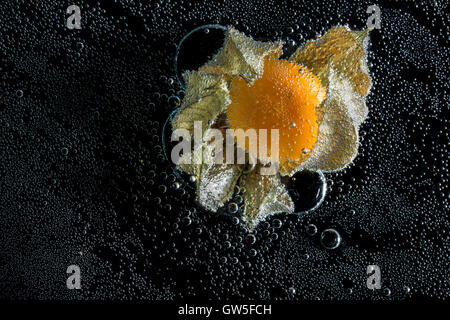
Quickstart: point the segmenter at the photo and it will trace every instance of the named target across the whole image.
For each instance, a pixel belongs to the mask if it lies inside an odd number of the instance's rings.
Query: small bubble
[[[189,226],[192,222],[192,220],[188,217],[184,217],[183,219],[183,223],[185,226]]]
[[[247,235],[246,239],[247,243],[252,244],[254,244],[256,241],[256,237],[252,234],[248,234],[250,235]]]
[[[173,108],[178,108],[181,104],[181,99],[177,96],[172,95],[172,96],[169,97],[167,101],[170,108],[175,109]]]
[[[274,219],[272,223],[273,227],[276,229],[280,228],[282,225],[282,224],[281,220],[278,219]]]
[[[61,149],[61,153],[65,156],[68,155],[69,151],[68,148],[64,147]]]
[[[335,249],[340,245],[341,241],[341,237],[339,233],[335,230],[330,228],[323,231],[321,235],[320,241],[321,243],[325,248],[330,250]]]
[[[309,224],[306,228],[306,232],[309,236],[313,236],[317,233],[318,229],[317,231],[317,226],[313,224]]]
[[[238,210],[238,205],[235,203],[233,202],[228,205],[228,209],[229,213],[236,213]]]
[[[177,190],[180,188],[181,184],[178,182],[174,182],[173,184],[173,188]]]

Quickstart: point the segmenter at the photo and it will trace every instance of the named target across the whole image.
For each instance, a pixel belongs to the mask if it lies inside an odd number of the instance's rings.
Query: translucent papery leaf
[[[252,171],[242,176],[240,186],[244,187],[244,207],[243,220],[249,228],[253,228],[261,221],[273,214],[284,212],[290,213],[294,212],[294,205],[287,191],[282,183],[281,183],[279,174],[271,175],[261,175],[260,172],[261,165],[257,165]]]
[[[214,212],[226,202],[232,196],[236,183],[242,172],[242,165],[236,164],[226,164],[226,141],[225,130],[218,131],[222,137],[218,139],[213,135],[211,130],[207,130],[202,143],[194,147],[193,152],[182,156],[178,165],[179,169],[195,177],[197,201],[204,207]]]
[[[328,87],[328,72],[331,67],[337,70],[347,78],[356,92],[363,96],[367,95],[371,86],[371,80],[368,73],[367,60],[367,50],[368,42],[366,37],[370,29],[362,31],[352,31],[345,27],[334,27],[325,34],[317,39],[312,41],[308,41],[304,46],[298,48],[294,54],[290,57],[290,61],[304,65],[316,75],[319,77],[324,87]]]
[[[327,96],[322,105],[323,112],[323,116],[319,126],[318,140],[314,146],[309,157],[297,167],[293,173],[302,170],[315,170],[332,171],[339,170],[345,167],[353,161],[357,154],[359,142],[358,130],[360,125],[367,117],[368,111],[364,98],[354,91],[352,86],[345,76],[337,71],[331,69],[329,76],[329,85]]]
[[[264,42],[256,41],[231,27],[227,30],[223,48],[215,55],[211,61],[199,69],[199,72],[213,74],[218,74],[223,76],[228,81],[237,76],[241,77],[248,82],[252,82],[263,74],[264,59],[277,59],[282,55],[283,42]]]
[[[202,135],[219,114],[222,113],[230,102],[229,94],[226,83],[219,75],[207,74],[203,74],[196,72],[187,72],[183,75],[186,85],[185,96],[181,108],[174,117],[172,121],[172,126],[173,130],[180,129],[186,129],[193,133],[194,127],[194,121],[201,121]]]
[[[241,171],[237,165],[222,164],[224,165],[216,164],[203,164],[201,167],[200,177],[197,184],[197,200],[201,205],[210,210],[215,212],[218,208],[222,206],[224,202],[230,199],[233,193],[235,185],[241,174]]]

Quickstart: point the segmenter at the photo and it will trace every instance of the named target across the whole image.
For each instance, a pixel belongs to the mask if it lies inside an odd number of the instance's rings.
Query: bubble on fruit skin
[[[393,3],[391,8],[381,5],[382,29],[372,31],[368,57],[373,83],[372,91],[368,98],[369,118],[362,126],[359,153],[353,164],[341,172],[326,173],[327,193],[323,203],[314,211],[301,215],[278,214],[251,232],[255,239],[247,239],[248,232],[228,217],[208,212],[196,205],[194,192],[179,180],[171,181],[172,168],[163,153],[161,131],[169,112],[168,99],[173,95],[184,98],[172,67],[176,44],[196,25],[212,23],[231,25],[259,40],[292,40],[301,45],[337,24],[348,24],[353,29],[365,29],[369,1],[348,2],[328,1],[315,9],[305,2],[295,2],[293,9],[283,9],[274,1],[232,3],[163,1],[142,3],[118,0],[116,10],[107,9],[100,2],[81,4],[82,31],[50,32],[64,28],[64,11],[58,1],[29,1],[15,2],[0,19],[2,90],[0,97],[0,145],[3,151],[1,166],[2,179],[0,203],[7,213],[1,217],[1,269],[9,273],[8,282],[2,284],[2,297],[61,298],[172,300],[192,297],[217,300],[231,298],[313,300],[399,300],[423,296],[433,299],[449,298],[447,272],[438,267],[447,265],[448,254],[442,242],[448,237],[448,141],[449,124],[445,117],[448,54],[443,45],[449,32],[441,1],[431,6],[427,3],[412,3]],[[69,263],[81,265],[83,290],[77,292],[53,285],[60,282]],[[369,264],[379,265],[387,290],[367,290],[365,269]],[[345,240],[336,250],[327,250],[320,243],[320,233],[327,228],[335,228]],[[319,231],[310,237],[304,230],[313,223]],[[23,246],[36,249],[17,256]],[[279,228],[274,228],[274,218],[283,222]],[[70,151],[66,157],[61,151],[65,146]],[[182,184],[179,189],[172,188],[176,181]],[[17,291],[17,283],[27,290]],[[15,26],[19,13],[21,24]],[[122,7],[126,14],[117,14]]]

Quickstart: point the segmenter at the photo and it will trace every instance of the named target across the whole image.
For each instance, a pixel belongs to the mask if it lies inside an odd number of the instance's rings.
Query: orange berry
[[[231,103],[227,108],[227,115],[229,123],[231,129],[255,129],[258,134],[258,129],[267,129],[267,150],[270,155],[271,139],[270,129],[279,129],[279,160],[281,165],[288,161],[298,161],[305,158],[316,142],[318,134],[318,118],[316,110],[325,97],[325,91],[322,86],[319,79],[303,66],[283,60],[265,60],[264,69],[262,76],[249,85],[240,77],[233,78],[230,88]],[[268,160],[264,153],[259,152],[259,158]],[[245,147],[249,151],[248,142]]]

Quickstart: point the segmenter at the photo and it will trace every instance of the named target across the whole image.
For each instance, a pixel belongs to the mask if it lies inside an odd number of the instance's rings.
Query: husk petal
[[[319,77],[324,87],[328,87],[328,74],[331,66],[345,76],[352,85],[353,89],[362,96],[366,96],[370,90],[371,84],[371,79],[368,73],[367,60],[367,35],[370,29],[362,31],[352,31],[346,27],[334,27],[322,36],[315,40],[309,41],[303,46],[298,48],[294,54],[290,57],[290,61],[304,65],[312,72]]]
[[[259,164],[250,172],[242,176],[240,186],[244,187],[244,207],[243,220],[250,229],[269,216],[274,214],[283,212],[290,213],[294,213],[294,205],[286,189],[280,180],[280,176],[278,174],[272,175],[261,175],[260,172],[261,165]]]
[[[264,59],[277,59],[281,56],[283,48],[283,42],[264,42],[256,41],[233,28],[229,26],[226,35],[223,48],[214,56],[212,60],[200,68],[199,72],[204,73],[221,75],[225,80],[229,81],[238,76],[250,83],[261,76],[263,72]]]
[[[359,143],[359,137],[358,132],[360,124],[364,121],[368,114],[368,110],[364,98],[354,91],[352,86],[345,76],[331,68],[329,76],[329,86],[327,96],[323,104],[323,116],[319,126],[319,130],[318,139],[312,150],[308,158],[299,165],[293,173],[302,170],[311,170],[334,171],[339,170],[344,168],[353,161],[357,154]]]

